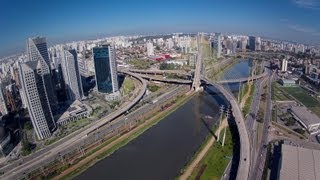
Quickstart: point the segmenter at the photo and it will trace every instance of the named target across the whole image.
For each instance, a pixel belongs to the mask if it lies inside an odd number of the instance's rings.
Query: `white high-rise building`
[[[146,46],[147,44],[147,56],[153,56],[154,54],[154,47],[152,42],[147,42]]]
[[[171,38],[170,38],[166,40],[166,46],[168,49],[172,49],[174,45],[174,43]]]
[[[220,58],[221,56],[222,49],[221,40],[221,34],[219,33],[217,33],[212,45],[212,46],[215,50],[217,55],[217,58]]]
[[[287,66],[288,62],[287,59],[283,59],[282,62],[281,71],[283,71],[283,72],[287,71]]]
[[[240,45],[240,49],[242,50],[246,50],[247,42],[247,40],[243,38],[242,40],[241,38]]]
[[[218,38],[217,41],[217,57],[220,58],[221,56],[222,47],[221,42],[221,34],[219,34],[217,38]]]
[[[256,37],[256,50],[259,51],[261,50],[261,38],[260,37]]]
[[[51,67],[50,69],[51,63],[51,62],[49,58],[49,54],[48,54],[46,38],[42,37],[38,37],[34,38],[29,38],[27,41],[27,47],[28,61],[39,61],[41,64],[41,71],[44,81],[45,90],[48,95],[49,103],[51,107],[51,108],[54,112],[57,108],[57,102],[54,85],[52,80]]]
[[[82,99],[83,97],[83,91],[80,73],[77,56],[77,54],[76,50],[72,49],[73,50],[65,50],[63,54],[63,57],[61,63],[62,67],[62,71],[65,84],[66,92],[67,92],[68,100],[73,102],[73,101]]]
[[[2,115],[4,115],[8,114],[8,111],[4,97],[4,96],[1,86],[1,82],[0,84],[0,111]]]
[[[19,71],[20,75],[23,96],[25,100],[34,129],[39,139],[44,139],[50,137],[52,133],[56,128],[56,125],[52,113],[47,92],[45,86],[42,70],[42,63],[39,61],[30,61],[20,65]]]

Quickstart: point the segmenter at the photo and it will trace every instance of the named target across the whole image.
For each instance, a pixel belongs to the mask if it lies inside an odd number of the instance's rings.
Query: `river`
[[[156,125],[152,127],[135,139],[106,158],[100,161],[75,178],[80,180],[89,179],[161,179],[173,179],[178,176],[182,168],[186,165],[203,142],[207,135],[211,133],[210,128],[217,122],[219,115],[219,105],[224,103],[224,99],[221,98],[220,94],[204,92],[201,92],[193,97],[186,103],[162,120]],[[249,68],[248,61],[242,61],[227,70],[226,74],[234,74],[231,72],[236,72],[241,71],[244,78]],[[233,84],[229,86],[236,90]],[[242,64],[247,64],[246,66]]]

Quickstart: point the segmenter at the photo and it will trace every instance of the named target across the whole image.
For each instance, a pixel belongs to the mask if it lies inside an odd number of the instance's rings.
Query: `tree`
[[[23,156],[25,156],[29,154],[30,154],[32,149],[31,148],[31,144],[28,140],[26,133],[23,133],[22,143],[22,147],[21,151],[23,152],[21,152]]]
[[[288,126],[293,126],[295,123],[295,119],[291,117],[287,118],[286,119],[285,125]]]
[[[298,133],[303,135],[305,132],[306,131],[300,128],[295,128],[297,129],[293,129],[294,131]]]
[[[33,128],[32,123],[29,121],[28,121],[24,124],[24,128],[27,130],[32,130]]]

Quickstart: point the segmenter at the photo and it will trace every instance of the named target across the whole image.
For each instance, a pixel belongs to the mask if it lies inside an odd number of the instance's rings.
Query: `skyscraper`
[[[221,46],[221,34],[219,33],[217,37],[217,58],[220,58],[221,56],[222,47]]]
[[[154,47],[152,42],[148,42],[147,45],[147,55],[149,56],[153,56],[154,54]]]
[[[221,56],[222,47],[221,44],[221,35],[220,33],[216,33],[215,36],[216,36],[213,42],[213,45],[212,46],[215,50],[217,54],[217,58],[220,58]]]
[[[249,36],[249,48],[251,51],[255,51],[256,49],[256,38],[253,36]]]
[[[247,44],[247,40],[243,38],[242,38],[240,42],[240,48],[243,52],[244,50],[245,52]]]
[[[281,71],[285,72],[286,70],[287,72],[287,66],[288,62],[287,59],[284,58],[282,61]]]
[[[27,41],[27,47],[28,61],[40,61],[42,70],[41,71],[44,81],[45,90],[48,95],[49,103],[53,112],[55,112],[57,108],[57,103],[55,90],[52,79],[49,56],[47,48],[46,38],[42,37],[38,37],[34,38],[29,38]]]
[[[65,86],[68,98],[68,100],[73,101],[77,99],[82,99],[83,97],[83,91],[80,73],[79,71],[79,67],[78,63],[77,54],[75,50],[65,50],[63,54],[61,65],[62,65],[63,79],[64,77]]]
[[[57,128],[54,120],[50,106],[47,92],[45,86],[45,80],[43,77],[43,72],[42,63],[39,61],[30,61],[19,65],[19,71],[21,80],[22,92],[24,95],[26,103],[33,126],[36,133],[39,139],[42,139],[50,137],[53,131]]]
[[[115,52],[115,48],[109,44],[105,45],[101,45],[103,46],[93,48],[93,53],[94,65],[95,71],[96,85],[98,92],[105,93],[113,93],[119,90],[118,83],[117,74],[117,70]]]
[[[256,43],[255,41],[256,45],[255,43],[256,49],[254,50],[260,51],[261,49],[261,38],[260,37],[256,37]]]
[[[1,115],[5,115],[8,114],[8,111],[6,103],[2,89],[2,86],[0,81],[0,111]]]

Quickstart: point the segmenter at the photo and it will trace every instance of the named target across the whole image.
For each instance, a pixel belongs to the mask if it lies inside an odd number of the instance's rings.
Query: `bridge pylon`
[[[201,43],[202,37],[200,33],[198,33],[197,43],[198,49],[196,65],[194,75],[193,81],[191,89],[195,91],[196,91],[200,90],[200,86],[201,84],[200,80],[202,65],[202,52]]]

